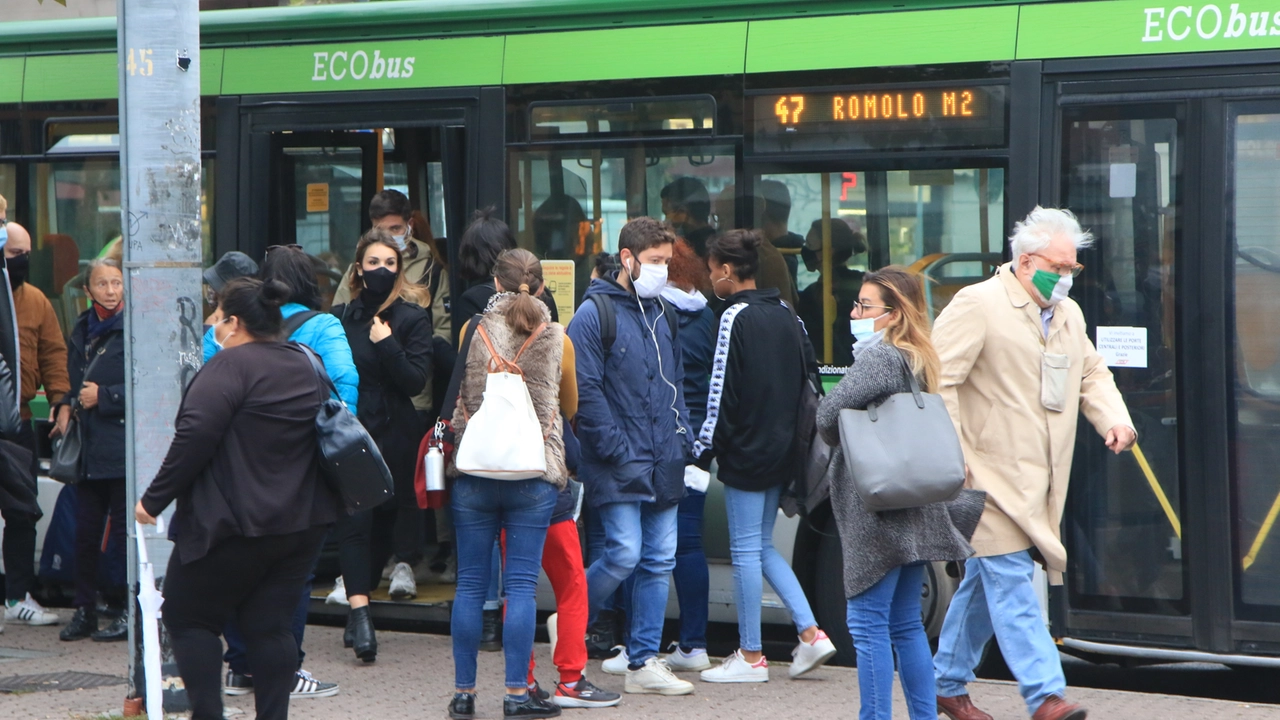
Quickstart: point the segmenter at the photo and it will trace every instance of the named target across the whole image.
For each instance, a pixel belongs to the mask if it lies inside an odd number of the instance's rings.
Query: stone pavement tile
[[[444,718],[454,683],[449,636],[379,632],[379,662],[369,666],[357,661],[351,651],[341,647],[341,628],[310,626],[307,631],[305,667],[321,680],[341,683],[339,696],[292,703],[291,718],[310,720],[411,720]],[[611,710],[566,710],[565,717],[580,720],[646,720],[654,719],[709,720],[736,717],[790,718],[822,720],[856,717],[858,702],[856,671],[845,668],[825,668],[802,680],[788,680],[785,663],[775,662],[770,684],[720,685],[700,683],[695,672],[681,675],[695,684],[695,694],[684,697],[625,695],[621,707]],[[1069,697],[1089,707],[1091,719],[1143,720],[1154,717],[1163,720],[1274,720],[1280,717],[1278,708],[1202,699],[1072,688]],[[56,656],[0,663],[0,676],[69,670],[125,675],[126,661],[124,644],[62,643],[57,640],[57,628],[7,627],[0,639],[0,647],[52,652]],[[0,697],[0,720],[36,719],[79,720],[122,707],[123,686],[84,691],[46,692]],[[1019,720],[1027,717],[1015,685],[1006,682],[980,681],[970,686],[975,701],[999,720]],[[501,719],[502,653],[479,653],[479,717],[495,720]],[[537,675],[546,688],[552,686],[556,676],[545,644],[536,646]],[[624,679],[602,673],[596,660],[586,670],[593,683],[621,693]],[[226,699],[228,707],[241,709],[244,720],[253,718],[253,695]],[[895,687],[895,717],[907,718],[900,690]]]

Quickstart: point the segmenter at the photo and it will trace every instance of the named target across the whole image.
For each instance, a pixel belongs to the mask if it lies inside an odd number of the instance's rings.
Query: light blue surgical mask
[[[407,240],[406,242],[407,235],[402,234],[400,235],[394,235],[392,236],[399,249],[402,250],[406,249]]]
[[[7,242],[8,236],[7,224],[0,224],[0,248],[3,248]]]
[[[854,338],[859,342],[864,342],[868,340],[876,334],[875,326],[876,318],[866,318],[862,319],[850,319],[850,331]]]
[[[220,351],[224,349],[224,342],[230,339],[230,337],[236,333],[233,331],[227,334],[227,335],[221,342],[218,338],[217,331],[218,326],[223,324],[227,321],[224,320],[213,326],[212,340],[217,350]]]

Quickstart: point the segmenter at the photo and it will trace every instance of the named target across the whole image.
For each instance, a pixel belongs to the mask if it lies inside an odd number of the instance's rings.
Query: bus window
[[[762,175],[756,180],[753,222],[785,258],[797,296],[797,306],[821,362],[835,372],[851,363],[850,313],[866,271],[892,264],[904,265],[927,277],[926,289],[931,315],[936,315],[960,288],[988,277],[1003,255],[1004,171],[999,168],[949,168],[945,169]]]
[[[1235,590],[1239,615],[1247,620],[1280,620],[1280,563],[1274,519],[1275,508],[1280,505],[1280,487],[1275,470],[1280,463],[1280,240],[1275,232],[1280,216],[1275,200],[1280,184],[1280,115],[1240,115],[1235,121],[1234,174],[1234,213],[1235,403],[1234,482],[1236,545],[1240,562]]]
[[[602,149],[546,150],[512,153],[510,165],[508,217],[520,245],[533,251],[552,268],[556,283],[572,288],[552,287],[559,303],[560,321],[567,323],[572,310],[582,298],[593,266],[592,258],[600,252],[617,253],[619,232],[628,219],[644,215],[667,220],[695,249],[703,251],[708,237],[718,230],[733,228],[735,157],[733,146],[673,147],[654,148],[637,145]],[[567,261],[564,273],[555,273],[556,261]]]

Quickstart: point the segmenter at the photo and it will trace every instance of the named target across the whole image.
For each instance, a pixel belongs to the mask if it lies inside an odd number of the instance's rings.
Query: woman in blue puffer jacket
[[[302,249],[295,246],[275,246],[269,249],[260,269],[259,277],[265,281],[273,279],[282,281],[293,290],[292,298],[280,309],[287,329],[290,325],[290,318],[300,312],[318,312],[292,332],[287,339],[308,346],[319,355],[342,400],[353,414],[357,411],[359,377],[341,321],[328,313],[321,312],[321,295],[315,279],[315,271],[310,259]],[[206,363],[219,349],[211,326],[203,338],[203,359]]]
[[[260,267],[259,276],[264,282],[278,279],[292,290],[288,303],[280,307],[285,329],[293,328],[286,339],[310,347],[321,359],[342,400],[353,414],[357,411],[359,377],[341,320],[326,312],[321,312],[321,294],[315,278],[315,269],[309,256],[297,245],[269,247]],[[226,657],[229,667],[227,685],[228,693],[244,694],[252,690],[252,670],[248,667],[244,641],[234,621],[225,627],[224,636],[228,646]],[[317,680],[301,669],[304,623],[294,622],[294,631],[299,657],[298,680],[294,696],[321,697],[337,693],[338,685]],[[204,361],[208,361],[220,348],[214,337],[214,328],[220,319],[216,317],[203,339]],[[310,601],[311,583],[310,577],[303,589],[295,618],[305,618]],[[312,315],[298,326],[299,313]]]

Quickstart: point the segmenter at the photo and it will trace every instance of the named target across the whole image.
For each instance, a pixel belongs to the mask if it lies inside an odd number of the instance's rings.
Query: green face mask
[[[1031,281],[1033,285],[1046,302],[1052,297],[1055,288],[1061,278],[1058,274],[1036,269]]]

